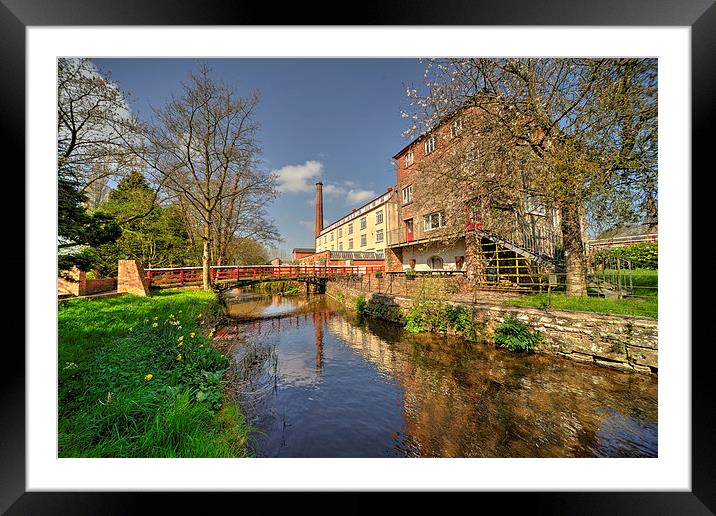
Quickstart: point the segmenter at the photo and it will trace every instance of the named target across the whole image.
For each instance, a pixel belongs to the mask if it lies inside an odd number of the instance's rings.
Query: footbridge
[[[265,265],[261,266],[210,266],[210,272],[211,282],[215,291],[223,291],[238,287],[243,287],[266,282],[297,281],[316,287],[320,292],[324,289],[326,282],[333,278],[341,276],[360,275],[384,271],[384,265],[362,266],[309,266],[287,265]],[[202,285],[202,267],[181,267],[179,268],[152,268],[145,271],[147,283],[150,288],[161,288],[196,285]]]

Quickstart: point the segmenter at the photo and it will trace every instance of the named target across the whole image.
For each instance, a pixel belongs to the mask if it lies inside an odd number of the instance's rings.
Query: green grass
[[[596,297],[568,297],[562,293],[551,293],[550,308],[556,310],[581,311],[658,318],[658,296],[652,296],[636,298],[611,299]],[[547,308],[547,294],[543,293],[507,300],[504,304],[542,308]]]
[[[58,304],[58,325],[59,343],[58,358],[59,456],[64,457],[228,457],[245,456],[249,426],[235,404],[225,395],[222,375],[229,361],[211,346],[209,337],[219,309],[213,292],[193,291],[161,291],[149,297],[130,296],[66,301]]]

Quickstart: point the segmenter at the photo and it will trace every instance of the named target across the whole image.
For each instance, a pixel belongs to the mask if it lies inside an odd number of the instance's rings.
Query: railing
[[[359,275],[385,271],[383,265],[366,266],[321,266],[266,265],[262,266],[210,266],[210,277],[212,282],[249,280],[300,279],[315,277],[330,277],[340,275]],[[162,268],[146,269],[145,275],[149,287],[197,285],[202,283],[202,267],[183,267],[181,268]]]
[[[360,260],[383,260],[385,256],[383,251],[367,252],[369,251],[330,251],[330,258],[333,259]]]
[[[602,239],[588,240],[586,243],[588,252],[591,253],[599,250],[631,245],[646,242],[658,242],[658,234],[641,234],[643,235],[638,235],[610,238],[612,239]]]

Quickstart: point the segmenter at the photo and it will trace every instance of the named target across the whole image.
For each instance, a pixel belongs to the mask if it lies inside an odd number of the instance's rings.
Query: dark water
[[[236,388],[257,429],[250,446],[259,457],[657,457],[657,380],[651,377],[619,372],[541,355],[514,355],[485,344],[470,344],[459,339],[433,335],[412,335],[392,324],[379,321],[361,322],[322,296],[295,297],[239,295],[229,309],[240,322],[217,333],[235,358],[238,380]]]

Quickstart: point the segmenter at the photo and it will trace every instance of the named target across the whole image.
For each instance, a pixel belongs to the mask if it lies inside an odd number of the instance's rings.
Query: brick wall
[[[75,267],[71,270],[62,272],[57,282],[58,294],[69,294],[73,296],[81,296],[88,295],[115,290],[117,287],[117,278],[103,278],[87,279],[86,272],[80,270]]]

